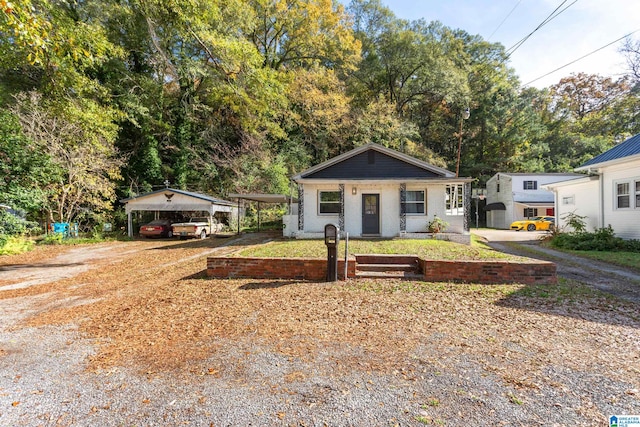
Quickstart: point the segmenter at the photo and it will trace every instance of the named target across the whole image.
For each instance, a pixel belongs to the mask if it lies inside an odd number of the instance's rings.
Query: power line
[[[490,40],[493,35],[499,30],[504,23],[511,15],[519,5],[520,4],[522,0],[518,0],[518,1],[516,4],[506,16],[500,23],[496,28],[489,36],[487,40]]]
[[[640,29],[637,29],[632,32],[625,35],[597,49],[582,56],[570,62],[547,73],[539,77],[528,82],[521,86],[525,87],[532,83],[558,71],[583,59],[611,45],[632,35],[640,30]]]
[[[559,10],[568,0],[565,0],[531,32],[526,36],[504,52],[507,53],[507,59],[520,47],[536,32],[545,25],[554,19],[578,1],[579,0],[575,0],[570,4],[563,9]]]

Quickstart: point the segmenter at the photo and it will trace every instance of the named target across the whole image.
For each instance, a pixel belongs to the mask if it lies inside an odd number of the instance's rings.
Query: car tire
[[[200,239],[206,239],[207,235],[206,230],[202,230],[202,232],[200,234]]]
[[[167,236],[168,238],[172,238],[173,237],[173,233],[172,231],[168,231]]]
[[[530,224],[528,225],[527,226],[527,231],[534,231],[536,230],[536,226],[534,224]]]

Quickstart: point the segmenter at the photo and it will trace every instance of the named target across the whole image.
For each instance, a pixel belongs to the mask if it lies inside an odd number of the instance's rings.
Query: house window
[[[574,195],[570,195],[572,196],[564,196],[562,199],[562,204],[565,205],[574,205],[575,203],[575,199]]]
[[[523,184],[523,189],[526,190],[537,190],[537,181],[530,180],[528,181],[524,181]]]
[[[628,182],[624,183],[616,183],[616,208],[621,209],[630,207],[630,187]]]
[[[496,192],[500,192],[500,183],[497,183],[496,186]]]
[[[636,208],[640,208],[640,181],[635,181],[635,206]]]
[[[464,199],[463,184],[446,184],[446,214],[459,216],[460,215],[464,215]]]
[[[319,214],[340,214],[340,191],[319,191]]]
[[[536,208],[525,208],[524,211],[524,217],[526,218],[530,218],[538,216],[538,209]]]
[[[419,191],[406,191],[405,213],[409,214],[425,214],[425,193],[424,189]]]

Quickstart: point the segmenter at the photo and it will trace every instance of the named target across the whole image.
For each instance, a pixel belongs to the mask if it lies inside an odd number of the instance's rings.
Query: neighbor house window
[[[340,214],[340,191],[319,191],[319,214]]]
[[[616,208],[620,209],[623,208],[630,208],[630,186],[628,182],[624,183],[616,183]]]
[[[636,208],[640,208],[640,181],[635,181],[635,206]]]
[[[538,209],[536,208],[525,208],[524,211],[524,217],[526,218],[530,218],[538,216]]]
[[[446,187],[446,215],[464,215],[464,199],[463,184],[447,184]]]
[[[500,183],[497,183],[496,186],[496,192],[500,192]]]
[[[523,185],[523,189],[526,190],[536,190],[537,188],[537,181],[530,180],[528,181],[524,181]]]
[[[421,190],[417,191],[406,191],[405,213],[409,214],[425,214],[425,191]]]
[[[574,195],[570,195],[572,196],[564,196],[562,199],[562,204],[565,205],[574,205],[575,203],[575,199]]]

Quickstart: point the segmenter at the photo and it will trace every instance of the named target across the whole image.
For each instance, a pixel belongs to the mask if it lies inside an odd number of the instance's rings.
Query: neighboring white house
[[[555,201],[553,192],[543,188],[543,185],[554,182],[565,181],[583,176],[575,173],[497,173],[486,182],[486,196],[487,204],[484,208],[487,214],[487,226],[491,228],[508,229],[512,222],[538,216],[555,216]]]
[[[640,133],[628,139],[609,150],[595,157],[574,170],[589,174],[578,179],[561,183],[548,184],[546,187],[554,192],[558,204],[557,219],[559,227],[564,227],[566,222],[564,218],[567,213],[574,212],[578,215],[585,216],[589,231],[611,225],[616,235],[626,239],[640,239]]]
[[[397,151],[372,143],[352,150],[302,172],[291,178],[298,185],[298,201],[297,212],[292,211],[293,215],[285,216],[285,234],[292,237],[305,238],[323,236],[325,224],[334,223],[351,236],[361,237],[373,236],[386,237],[405,236],[413,233],[426,232],[428,222],[436,216],[450,224],[445,232],[468,236],[471,178],[457,178],[453,172],[432,165]]]

